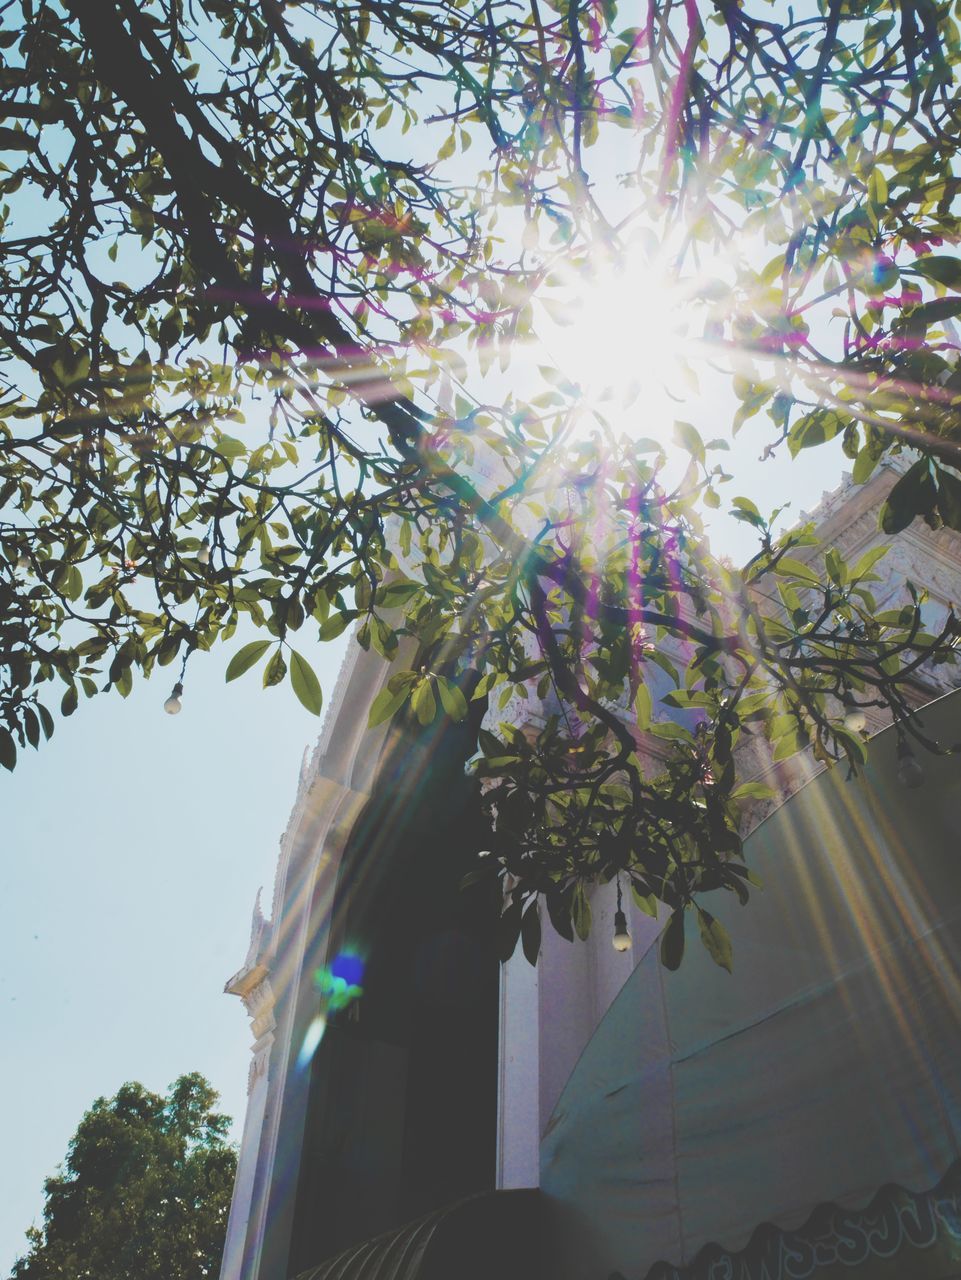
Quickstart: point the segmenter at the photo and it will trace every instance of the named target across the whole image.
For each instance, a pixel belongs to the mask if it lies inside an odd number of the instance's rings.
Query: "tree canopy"
[[[430,722],[536,694],[554,713],[536,734],[496,723],[479,732],[495,868],[511,884],[504,939],[536,953],[537,900],[564,935],[589,927],[585,886],[623,876],[641,904],[667,903],[679,921],[703,891],[723,887],[746,896],[733,751],[746,730],[769,739],[776,759],[810,744],[821,759],[863,763],[865,743],[843,720],[850,703],[890,707],[903,742],[924,736],[911,714],[909,685],[923,661],[953,661],[954,614],[937,637],[923,633],[919,607],[880,614],[871,593],[872,560],[851,566],[802,526],[783,533],[750,496],[726,497],[720,442],[679,421],[667,435],[648,424],[651,360],[620,401],[547,361],[535,394],[513,385],[517,354],[545,314],[600,273],[639,260],[668,279],[667,294],[636,297],[638,355],[662,327],[726,370],[740,404],[730,428],[767,414],[771,452],[793,454],[839,436],[860,482],[890,453],[911,459],[880,514],[888,534],[919,518],[961,530],[958,349],[952,325],[961,308],[956,191],[958,29],[952,5],[934,0],[820,0],[809,5],[653,0],[640,11],[606,0],[296,0],[9,1],[3,5],[2,344],[0,424],[0,761],[9,767],[85,697],[170,667],[176,711],[194,651],[224,644],[228,680],[261,663],[265,686],[285,683],[317,713],[323,694],[304,650],[358,622],[358,641],[398,664],[371,717]],[[758,552],[743,569],[716,561],[702,537],[702,511],[726,504],[758,533]],[[649,734],[668,755],[655,769],[638,748]]]
[[[137,1083],[124,1084],[112,1099],[99,1098],[82,1118],[61,1170],[45,1182],[46,1201],[42,1228],[29,1230],[30,1251],[14,1265],[12,1280],[133,1280],[199,1280],[219,1273],[237,1158],[226,1137],[230,1119],[213,1111],[218,1096],[198,1073],[181,1076],[163,1098]]]

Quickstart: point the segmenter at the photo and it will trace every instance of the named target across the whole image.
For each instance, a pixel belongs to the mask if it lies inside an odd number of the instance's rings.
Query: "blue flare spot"
[[[330,972],[333,977],[341,979],[349,986],[362,986],[365,967],[363,959],[356,954],[345,952],[339,954],[330,965]]]

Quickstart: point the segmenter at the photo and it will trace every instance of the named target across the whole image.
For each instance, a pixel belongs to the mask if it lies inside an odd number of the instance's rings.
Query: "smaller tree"
[[[226,1138],[230,1118],[212,1110],[219,1096],[199,1073],[181,1076],[163,1098],[135,1082],[124,1084],[112,1099],[98,1098],[81,1119],[60,1172],[45,1181],[44,1227],[29,1229],[30,1251],[15,1264],[11,1280],[196,1280],[217,1274],[221,1260],[237,1156]]]

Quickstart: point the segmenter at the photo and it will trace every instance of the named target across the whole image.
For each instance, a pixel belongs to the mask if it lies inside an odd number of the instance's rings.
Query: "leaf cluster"
[[[851,701],[890,712],[908,734],[925,663],[954,661],[954,615],[938,636],[923,632],[919,606],[879,613],[869,564],[847,565],[803,528],[782,537],[750,497],[733,498],[731,513],[758,532],[759,552],[742,572],[714,562],[703,543],[701,509],[719,507],[728,477],[692,423],[677,423],[674,442],[690,461],[680,481],[647,431],[621,439],[564,369],[545,369],[546,392],[527,398],[503,388],[515,346],[533,333],[536,301],[556,278],[626,252],[632,227],[648,245],[682,229],[671,265],[711,354],[729,361],[738,403],[731,430],[766,412],[774,451],[797,452],[839,437],[861,483],[891,454],[911,452],[880,516],[888,534],[917,519],[961,530],[957,220],[957,24],[950,4],[824,0],[810,14],[745,4],[652,3],[643,28],[614,4],[444,0],[423,11],[389,0],[202,0],[15,2],[2,8],[0,242],[0,763],[9,769],[81,701],[169,666],[181,687],[192,653],[226,643],[228,680],[261,665],[265,688],[287,684],[311,713],[323,707],[311,649],[355,626],[358,642],[393,664],[370,721],[488,718],[480,749],[498,871],[508,888],[504,933],[536,956],[539,898],[564,936],[587,929],[591,884],[622,877],[641,901],[673,910],[665,955],[678,959],[686,910],[721,964],[729,954],[699,894],[723,888],[745,897],[735,747],[754,734],[776,762],[809,745],[819,759],[860,766],[866,749],[840,713]],[[729,269],[712,279],[709,262],[727,254]]]

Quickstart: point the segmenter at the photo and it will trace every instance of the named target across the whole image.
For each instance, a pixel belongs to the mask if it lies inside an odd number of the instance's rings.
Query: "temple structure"
[[[497,905],[458,891],[483,838],[475,793],[464,772],[469,734],[443,724],[412,739],[386,726],[367,730],[368,709],[391,672],[380,658],[355,646],[345,660],[319,743],[304,768],[280,852],[269,917],[256,904],[249,953],[225,989],[245,1003],[254,1037],[247,1110],[221,1280],[453,1277],[607,1280],[611,1277],[942,1276],[961,1254],[961,1019],[961,866],[956,835],[961,763],[955,756],[925,758],[922,789],[899,786],[893,733],[875,718],[867,773],[854,783],[803,754],[776,765],[749,745],[741,769],[774,782],[778,796],[751,814],[746,859],[765,885],[742,915],[736,901],[710,907],[730,928],[737,951],[733,978],[693,946],[677,974],[657,965],[658,923],[632,908],[628,951],[611,948],[614,898],[607,885],[593,897],[594,928],[588,942],[568,944],[546,928],[536,970],[520,954],[499,965],[491,932]],[[879,608],[906,601],[908,580],[929,592],[926,620],[934,627],[961,596],[961,538],[914,522],[877,567]],[[811,513],[824,540],[853,560],[880,540],[876,509],[897,476],[888,466],[859,488],[847,479]],[[949,742],[961,736],[961,667],[922,669],[915,694],[929,734]],[[347,1002],[353,980],[363,967],[363,997]],[[877,1270],[897,1253],[903,1269]]]

